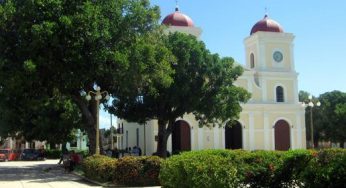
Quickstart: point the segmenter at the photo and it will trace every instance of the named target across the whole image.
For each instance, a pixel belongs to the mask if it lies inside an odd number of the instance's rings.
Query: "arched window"
[[[284,90],[282,86],[277,86],[276,89],[276,101],[279,102],[284,102]]]
[[[254,54],[252,52],[250,55],[250,64],[251,68],[254,68],[255,66],[254,58]]]

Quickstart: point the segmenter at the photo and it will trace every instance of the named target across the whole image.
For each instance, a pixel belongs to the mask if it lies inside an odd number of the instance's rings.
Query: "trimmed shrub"
[[[302,150],[292,150],[285,152],[282,153],[282,157],[283,163],[279,169],[278,168],[276,176],[273,182],[273,185],[279,185],[289,187],[300,187],[302,182],[301,175],[302,173],[308,165],[310,160],[314,157],[312,156],[315,155],[316,151],[310,150],[306,150],[300,149]]]
[[[114,183],[119,184],[131,186],[152,186],[159,185],[158,177],[160,172],[160,166],[162,159],[156,156],[148,157],[139,157],[127,156],[119,159],[117,164],[114,179]]]
[[[140,174],[141,174],[140,181],[140,185],[145,186],[149,186],[160,185],[159,179],[159,175],[162,161],[164,159],[160,159],[162,158],[155,156],[151,156],[153,157],[142,157],[139,159],[143,165],[143,167]]]
[[[346,149],[328,149],[326,150],[322,150],[315,153],[302,174],[302,180],[306,187],[345,187],[346,183]]]
[[[237,162],[238,175],[237,175],[241,182],[246,185],[250,185],[252,187],[271,187],[275,186],[276,182],[275,181],[276,175],[283,163],[282,158],[282,152],[268,151],[256,151],[250,152],[245,153],[241,156]]]
[[[101,182],[105,182],[112,181],[114,177],[117,163],[117,160],[103,155],[94,155],[84,159],[82,163],[82,169],[84,173],[85,176],[91,179],[96,180]]]
[[[236,187],[238,184],[238,180],[236,176],[237,171],[231,161],[226,157],[229,153],[217,150],[217,151],[206,150],[201,152],[186,152],[169,158],[164,161],[161,166],[160,179],[162,186],[167,187],[179,187],[183,188],[192,187]]]

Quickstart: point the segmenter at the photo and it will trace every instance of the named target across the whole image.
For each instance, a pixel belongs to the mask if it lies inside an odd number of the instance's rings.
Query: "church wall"
[[[263,133],[264,133],[263,129],[258,129],[260,130],[255,130],[255,148],[253,149],[258,150],[262,150],[266,149],[264,147],[264,137]]]
[[[267,60],[266,62],[266,66],[269,68],[282,68],[286,70],[290,70],[291,68],[290,63],[292,60],[290,54],[290,50],[288,45],[284,43],[267,43],[267,48],[265,56]],[[274,61],[273,56],[274,51],[279,51],[283,53],[283,58],[282,62],[278,63]]]
[[[263,113],[259,112],[255,112],[254,115],[254,124],[255,122],[254,126],[254,129],[263,129]]]
[[[168,27],[165,31],[165,33],[170,33],[179,32],[187,34],[190,34],[197,37],[197,39],[199,39],[202,32],[201,28],[195,27],[189,27],[175,26],[172,26]]]
[[[251,71],[244,71],[243,75],[238,78],[235,82],[236,85],[245,89],[249,92],[251,93],[251,97],[250,102],[259,101],[262,99],[262,90],[255,82],[255,78],[252,74],[248,73]]]
[[[239,87],[241,87],[247,89],[248,87],[248,82],[246,78],[244,77],[240,77],[236,80],[235,84]]]
[[[131,122],[121,121],[122,124],[123,122],[125,126],[124,127],[123,142],[119,144],[121,146],[120,149],[126,149],[124,148],[129,147],[133,148],[135,146],[137,146],[137,128],[138,130],[138,145],[142,150],[144,147],[144,126],[136,123]],[[121,142],[121,140],[118,141]]]
[[[277,86],[281,86],[285,89],[284,90],[285,103],[293,103],[295,98],[294,98],[293,94],[294,88],[294,84],[293,80],[280,80],[274,79],[276,80],[268,80],[266,81],[267,85],[267,96],[268,96],[267,100],[270,102],[276,102],[276,88]]]
[[[254,55],[254,62],[255,68],[258,67],[259,67],[258,51],[257,45],[255,45],[254,43],[250,45],[246,48],[246,63],[247,61],[246,67],[251,68],[250,63],[250,54],[253,53]]]

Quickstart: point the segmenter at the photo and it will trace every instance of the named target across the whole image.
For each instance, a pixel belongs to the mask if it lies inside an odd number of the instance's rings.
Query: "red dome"
[[[283,29],[279,23],[271,19],[270,20],[266,14],[263,19],[259,21],[252,27],[250,35],[257,32],[257,31],[274,32],[280,32],[280,33],[284,32]]]
[[[192,19],[188,16],[182,13],[176,7],[175,11],[176,10],[175,12],[170,14],[163,19],[162,24],[169,26],[178,26],[193,27],[194,25]]]

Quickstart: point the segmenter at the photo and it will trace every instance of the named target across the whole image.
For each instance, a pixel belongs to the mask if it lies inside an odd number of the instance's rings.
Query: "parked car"
[[[18,159],[19,158],[19,154],[18,150],[8,149],[0,149],[0,161],[13,161]]]
[[[44,157],[43,150],[28,149],[24,149],[21,154],[20,159],[23,160],[44,160]]]
[[[4,150],[0,150],[0,161],[7,161],[8,160],[6,154],[4,153],[5,151]]]

